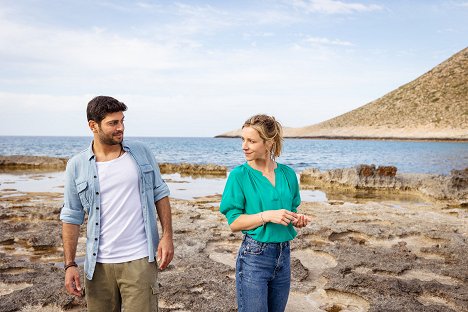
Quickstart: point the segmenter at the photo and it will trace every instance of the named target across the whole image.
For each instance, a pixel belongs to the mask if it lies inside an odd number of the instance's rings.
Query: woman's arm
[[[280,224],[286,226],[292,222],[294,224],[298,219],[296,213],[284,209],[278,210],[270,210],[262,212],[255,214],[242,214],[233,222],[230,225],[231,230],[234,232],[253,229],[263,225],[269,222]]]

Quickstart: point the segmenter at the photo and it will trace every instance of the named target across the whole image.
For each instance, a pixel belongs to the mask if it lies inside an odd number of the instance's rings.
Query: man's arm
[[[159,267],[161,270],[167,267],[168,264],[172,261],[174,253],[173,240],[172,222],[171,209],[169,199],[167,196],[155,202],[159,220],[161,224],[162,230],[162,236],[160,239],[157,252],[157,260],[159,263]]]
[[[64,265],[66,266],[74,262],[75,260],[77,246],[80,230],[80,226],[63,222],[62,225],[62,235],[64,254]],[[78,297],[82,296],[81,289],[81,285],[79,276],[79,272],[76,266],[71,266],[66,269],[65,274],[65,285],[67,292]]]

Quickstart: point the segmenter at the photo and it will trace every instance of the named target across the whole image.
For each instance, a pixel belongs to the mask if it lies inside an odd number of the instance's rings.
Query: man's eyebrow
[[[124,117],[121,119],[116,119],[107,121],[110,122],[114,122],[118,121],[123,120],[126,118]]]

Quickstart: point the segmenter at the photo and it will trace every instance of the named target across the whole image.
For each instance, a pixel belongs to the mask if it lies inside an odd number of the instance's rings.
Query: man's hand
[[[75,267],[70,267],[66,270],[65,275],[65,287],[68,293],[75,296],[80,297],[82,296],[82,291],[78,269]]]
[[[159,268],[162,270],[166,268],[168,264],[172,261],[174,254],[174,250],[172,234],[172,222],[171,209],[170,204],[169,197],[166,196],[155,203],[156,205],[157,212],[162,228],[162,236],[159,242],[157,252],[157,260],[159,264]]]
[[[159,264],[159,268],[162,270],[165,269],[172,260],[174,255],[174,250],[173,241],[172,237],[168,235],[168,236],[163,235],[163,236],[160,240],[158,245],[157,256],[157,260]]]
[[[64,264],[68,264],[73,262],[75,258],[78,239],[80,231],[80,225],[70,224],[64,222],[62,225],[62,234],[64,254]],[[65,274],[65,287],[68,293],[76,296],[80,297],[82,296],[80,279],[79,276],[79,272],[77,268],[73,266],[66,269]]]

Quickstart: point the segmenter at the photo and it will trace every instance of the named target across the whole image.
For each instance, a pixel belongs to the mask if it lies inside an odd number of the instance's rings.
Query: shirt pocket
[[[90,193],[89,186],[87,181],[75,181],[77,192],[82,205],[86,213],[89,209],[90,205]]]
[[[143,183],[146,190],[150,190],[154,188],[154,170],[152,166],[148,164],[144,165],[141,165],[141,170],[143,177]]]

